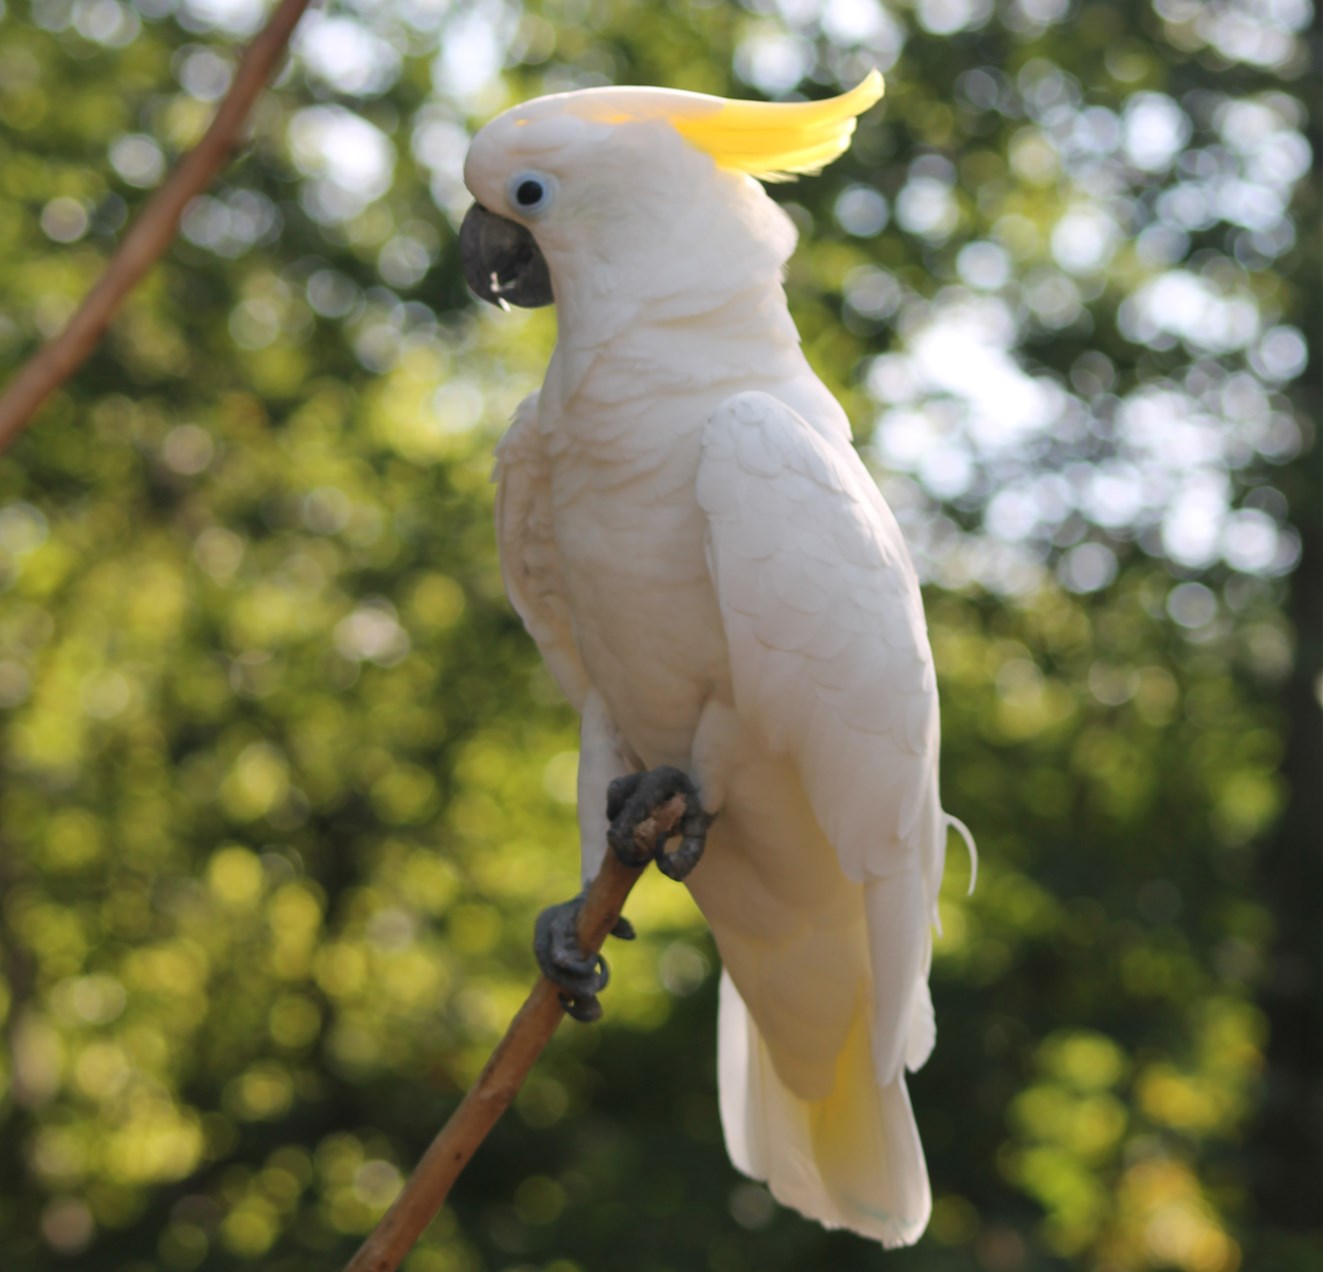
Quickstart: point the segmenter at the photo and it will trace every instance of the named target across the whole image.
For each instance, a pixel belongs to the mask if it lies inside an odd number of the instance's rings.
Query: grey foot
[[[683,880],[697,865],[704,852],[706,833],[714,817],[702,809],[697,789],[687,774],[674,767],[662,766],[655,769],[615,779],[608,788],[607,813],[609,821],[608,842],[623,863],[636,867],[654,859],[660,871],[675,880]],[[684,813],[674,829],[658,833],[651,843],[639,842],[639,831],[660,807],[678,795],[684,801]],[[675,836],[682,841],[673,851],[666,851],[666,843]]]
[[[540,969],[561,991],[560,999],[568,1014],[581,1022],[591,1022],[601,1018],[602,1010],[598,995],[609,983],[610,971],[605,959],[602,955],[586,956],[577,944],[577,920],[585,898],[583,893],[569,901],[546,908],[538,915],[535,925],[534,950]],[[635,939],[633,926],[621,917],[611,932],[620,939]]]

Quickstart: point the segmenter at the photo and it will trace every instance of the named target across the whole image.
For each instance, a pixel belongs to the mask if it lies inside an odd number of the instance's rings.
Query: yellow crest
[[[854,89],[830,99],[808,102],[762,102],[734,100],[688,92],[650,88],[610,88],[586,90],[566,96],[576,98],[575,112],[603,122],[664,118],[692,145],[711,156],[720,167],[743,172],[763,180],[788,180],[795,174],[816,173],[847,150],[859,116],[883,96],[883,79],[874,69]]]

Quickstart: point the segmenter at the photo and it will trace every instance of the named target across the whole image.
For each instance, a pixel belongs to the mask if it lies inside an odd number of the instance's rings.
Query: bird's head
[[[785,103],[746,102],[658,88],[595,88],[542,97],[510,109],[484,126],[473,140],[465,164],[465,180],[476,201],[461,228],[461,258],[470,287],[485,301],[534,307],[551,303],[570,276],[592,271],[617,288],[638,272],[640,257],[654,273],[677,236],[692,246],[696,237],[695,208],[704,218],[698,231],[706,239],[721,235],[721,214],[748,216],[750,176],[769,182],[818,171],[848,148],[857,116],[881,98],[882,77],[874,70],[852,91],[824,101]]]

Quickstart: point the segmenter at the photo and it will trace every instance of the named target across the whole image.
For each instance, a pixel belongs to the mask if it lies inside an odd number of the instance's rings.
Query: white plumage
[[[579,803],[585,879],[594,875],[606,850],[605,785],[620,774],[670,763],[691,773],[715,818],[704,859],[687,881],[722,954],[719,1063],[722,1123],[733,1162],[807,1216],[896,1245],[915,1241],[930,1214],[929,1182],[904,1077],[928,1058],[935,1035],[927,975],[948,824],[938,799],[938,700],[918,585],[897,524],[851,445],[846,417],[804,360],[780,282],[795,236],[790,222],[749,175],[825,163],[832,147],[798,122],[784,163],[764,135],[780,116],[736,114],[709,128],[706,100],[661,91],[596,90],[541,99],[500,116],[476,136],[465,177],[483,207],[529,226],[550,269],[558,310],[559,340],[541,392],[523,403],[498,450],[498,530],[507,591],[560,685],[582,715]],[[523,213],[510,189],[530,174],[555,196],[535,215]],[[763,149],[743,158],[759,128]]]

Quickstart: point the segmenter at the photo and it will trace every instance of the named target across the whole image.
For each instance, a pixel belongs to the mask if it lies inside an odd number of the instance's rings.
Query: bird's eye
[[[554,190],[553,179],[541,173],[523,172],[515,175],[511,180],[509,185],[510,201],[514,208],[525,215],[535,215],[545,211],[552,201]]]

